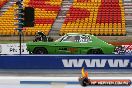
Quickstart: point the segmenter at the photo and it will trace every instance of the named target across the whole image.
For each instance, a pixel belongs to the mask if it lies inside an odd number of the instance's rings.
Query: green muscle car
[[[92,35],[86,34],[70,33],[68,33],[57,40],[53,42],[44,42],[40,41],[36,42],[31,42],[27,43],[27,50],[28,50],[30,54],[113,54],[115,49],[115,46],[112,45],[107,43],[100,39]]]

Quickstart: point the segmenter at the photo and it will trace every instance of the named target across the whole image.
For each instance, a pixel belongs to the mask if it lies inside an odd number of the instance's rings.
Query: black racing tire
[[[33,54],[48,54],[48,53],[47,49],[46,49],[42,47],[38,47],[34,49]]]
[[[103,51],[100,49],[91,49],[86,53],[89,54],[103,54]]]

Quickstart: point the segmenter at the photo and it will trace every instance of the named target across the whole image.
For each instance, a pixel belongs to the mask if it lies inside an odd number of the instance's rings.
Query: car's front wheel
[[[103,54],[102,50],[98,49],[93,49],[89,50],[87,54]]]
[[[41,48],[35,48],[33,52],[33,54],[48,54],[47,50],[45,48],[39,47]]]

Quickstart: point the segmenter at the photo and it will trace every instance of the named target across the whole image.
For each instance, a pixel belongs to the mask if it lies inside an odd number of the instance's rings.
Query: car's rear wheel
[[[89,50],[87,54],[103,54],[102,50],[100,49],[93,49]]]
[[[35,48],[33,52],[33,54],[48,54],[47,50],[45,48],[39,47],[40,48]]]

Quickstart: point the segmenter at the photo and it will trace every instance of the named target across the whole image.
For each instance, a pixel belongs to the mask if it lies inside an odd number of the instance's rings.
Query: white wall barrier
[[[17,44],[0,44],[0,54],[19,54],[20,52],[19,48],[20,50],[20,47],[19,43],[15,43]],[[22,43],[22,50],[21,48],[22,52],[21,50],[22,54],[29,54],[29,53],[26,49],[26,43]]]
[[[16,43],[12,44],[0,44],[0,54],[19,54],[20,52],[19,47],[20,49],[19,45],[20,47],[19,43]],[[123,45],[121,46],[125,47],[126,51],[126,53],[131,54],[132,54],[132,45]],[[29,53],[26,49],[26,43],[22,43],[22,54],[29,54]]]

